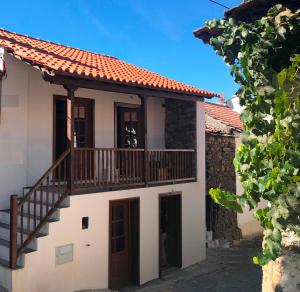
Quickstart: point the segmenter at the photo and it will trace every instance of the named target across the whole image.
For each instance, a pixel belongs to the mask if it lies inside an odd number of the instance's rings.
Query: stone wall
[[[237,221],[237,214],[233,211],[226,209],[219,205],[213,203],[209,195],[209,188],[219,188],[236,193],[236,176],[233,164],[233,161],[235,153],[235,137],[226,135],[217,135],[206,132],[206,180],[207,202],[207,225],[208,223],[207,230],[212,230],[214,239],[225,239],[229,241],[237,240],[241,238],[241,233]]]
[[[165,130],[166,148],[183,149],[196,149],[196,104],[195,102],[176,100],[166,100],[165,105],[166,112]]]
[[[166,100],[165,105],[165,145],[167,149],[196,149],[197,145],[196,134],[196,102],[176,100]],[[196,160],[197,162],[196,156],[196,152],[193,162],[193,171],[196,176],[196,167],[197,169]]]

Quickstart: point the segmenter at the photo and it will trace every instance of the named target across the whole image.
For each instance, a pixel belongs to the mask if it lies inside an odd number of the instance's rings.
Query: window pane
[[[130,121],[130,112],[124,112],[124,121],[126,122]]]
[[[125,239],[126,238],[122,237],[120,238],[119,238],[112,240],[112,251],[113,253],[123,251],[125,248]]]
[[[137,112],[132,112],[131,115],[131,120],[132,122],[136,122],[137,120]]]
[[[119,236],[124,234],[124,221],[120,221],[120,222],[113,223],[112,228],[112,234],[113,238],[115,236]]]
[[[76,106],[74,106],[74,117],[75,119],[78,118],[78,107]]]
[[[113,213],[112,217],[114,217],[111,219],[115,220],[119,220],[124,218],[124,209],[123,205],[119,205],[121,206],[114,206],[112,212],[113,210],[112,214]]]
[[[84,119],[85,117],[85,107],[84,106],[80,106],[79,109],[79,118]]]

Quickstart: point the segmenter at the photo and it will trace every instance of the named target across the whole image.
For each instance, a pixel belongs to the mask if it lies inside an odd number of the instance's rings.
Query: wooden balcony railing
[[[195,151],[188,149],[149,149],[148,153],[149,183],[170,183],[182,181],[190,181],[195,180],[195,176],[194,165]]]
[[[135,186],[147,184],[166,183],[170,183],[182,181],[191,181],[195,180],[194,162],[195,154],[195,150],[185,149],[152,149],[145,152],[144,149],[94,148],[78,148],[74,150],[75,154],[74,165],[74,189],[105,187],[122,186]]]
[[[26,249],[30,243],[39,233],[42,228],[49,220],[64,199],[73,191],[80,190],[87,193],[87,188],[100,189],[98,190],[115,187],[123,187],[144,186],[157,184],[172,183],[183,181],[194,181],[196,177],[194,168],[195,164],[195,151],[184,149],[153,149],[146,151],[142,149],[88,148],[81,148],[79,149],[74,149],[74,156],[71,158],[71,150],[69,149],[63,153],[59,159],[53,163],[53,164],[23,198],[19,200],[16,195],[11,195],[10,218],[10,267],[14,270],[17,266],[18,259]],[[71,167],[73,164],[73,172]]]

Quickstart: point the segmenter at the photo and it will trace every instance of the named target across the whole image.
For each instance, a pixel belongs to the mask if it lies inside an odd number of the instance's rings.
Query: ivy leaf
[[[285,69],[283,70],[279,73],[277,74],[277,78],[279,86],[282,87],[286,79],[287,74],[287,70]]]
[[[217,203],[225,207],[225,208],[232,209],[239,213],[243,213],[242,207],[241,206],[238,201],[238,197],[234,194],[230,192],[225,191],[218,189],[210,189],[209,192],[210,195],[213,200]]]

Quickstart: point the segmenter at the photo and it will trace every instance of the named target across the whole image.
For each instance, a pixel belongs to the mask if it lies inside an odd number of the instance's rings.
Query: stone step
[[[0,238],[9,241],[10,239],[10,225],[5,223],[0,222]],[[48,226],[46,225],[42,227],[42,228],[39,232],[35,237],[37,238],[42,237],[48,235]],[[21,244],[22,237],[21,234],[21,229],[22,228],[18,227],[17,239],[17,243],[20,244]],[[28,247],[35,249],[37,248],[37,243],[36,239],[34,239],[29,243]],[[27,226],[25,225],[24,225],[23,234],[23,243],[27,238],[28,231],[25,227]]]

